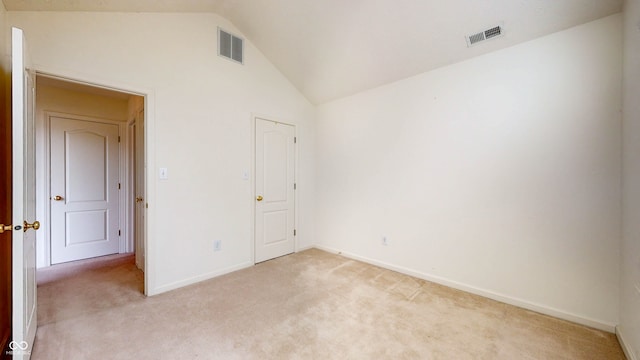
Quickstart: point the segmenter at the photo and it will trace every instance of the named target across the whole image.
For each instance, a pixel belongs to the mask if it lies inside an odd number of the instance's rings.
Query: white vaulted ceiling
[[[509,46],[619,12],[622,6],[622,0],[363,0],[3,0],[8,11],[106,11],[133,12],[215,12],[230,20],[259,50],[263,52],[284,75],[314,104],[322,103]],[[498,24],[503,24],[505,35],[468,48],[465,41],[465,35],[478,32]]]

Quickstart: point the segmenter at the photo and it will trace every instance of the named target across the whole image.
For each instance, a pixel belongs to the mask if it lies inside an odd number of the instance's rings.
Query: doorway
[[[36,90],[36,132],[37,182],[38,216],[45,220],[38,244],[38,269],[56,264],[114,254],[144,252],[144,223],[136,222],[136,211],[144,211],[144,207],[136,206],[145,195],[144,184],[144,167],[135,166],[134,159],[145,159],[144,148],[144,130],[133,133],[127,130],[132,126],[143,129],[145,98],[140,95],[69,80],[45,74],[38,74]],[[137,264],[144,271],[143,261]]]
[[[254,238],[256,263],[268,260],[295,252],[295,238],[296,234],[295,223],[295,148],[297,140],[295,134],[295,126],[280,122],[255,117],[255,136],[254,140],[255,150],[255,233]]]

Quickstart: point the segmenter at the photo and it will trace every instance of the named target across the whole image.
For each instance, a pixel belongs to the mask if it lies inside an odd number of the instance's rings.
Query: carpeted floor
[[[535,313],[314,249],[262,263],[253,267],[171,292],[147,298],[142,293],[142,274],[135,266],[130,256],[63,266],[39,273],[39,326],[32,359],[415,359],[625,359],[614,335]]]

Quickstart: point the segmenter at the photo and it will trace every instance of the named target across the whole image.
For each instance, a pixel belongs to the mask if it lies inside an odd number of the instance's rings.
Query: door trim
[[[129,225],[127,233],[130,238],[130,243],[135,254],[135,263],[138,268],[144,271],[145,246],[144,241],[144,229],[142,229],[142,237],[138,238],[139,232],[136,226],[137,213],[138,205],[135,199],[138,195],[136,191],[137,182],[136,176],[137,166],[136,161],[137,155],[136,153],[138,140],[137,135],[137,128],[142,124],[144,132],[144,117],[145,109],[137,111],[133,117],[126,123],[127,141],[127,145],[128,149],[127,158],[128,163],[126,164],[128,173],[126,174],[127,180],[127,198],[130,202],[125,205],[128,211],[126,220]],[[144,133],[142,135],[143,152],[144,150]],[[145,164],[142,164],[142,168],[145,169]],[[144,176],[144,171],[139,175]],[[143,198],[145,197],[143,188]],[[144,186],[145,182],[141,185]]]
[[[133,240],[129,235],[129,224],[127,220],[127,212],[126,201],[128,193],[128,174],[129,170],[127,165],[128,157],[130,150],[128,144],[128,133],[126,129],[127,122],[88,116],[71,114],[44,110],[43,137],[44,152],[43,156],[44,170],[44,175],[41,180],[42,184],[37,181],[36,186],[42,188],[42,194],[44,217],[45,221],[42,227],[45,265],[51,267],[51,204],[49,200],[52,196],[51,191],[51,168],[50,164],[51,150],[50,146],[51,122],[51,117],[57,117],[80,121],[117,125],[120,139],[118,150],[119,165],[118,169],[119,173],[118,180],[121,185],[119,193],[118,219],[121,235],[119,238],[119,253],[134,252]]]
[[[294,128],[294,136],[299,141],[296,124],[294,122],[279,120],[273,120],[274,117],[252,113],[250,121],[251,135],[251,167],[249,171],[250,187],[251,198],[249,200],[251,211],[251,219],[250,223],[251,233],[250,250],[251,254],[250,258],[252,264],[256,265],[255,248],[255,243],[256,239],[255,234],[256,212],[255,202],[256,194],[256,176],[255,172],[256,162],[256,123],[258,119],[264,120],[291,126]],[[294,183],[298,186],[300,186],[298,173],[300,165],[299,160],[299,147],[297,142],[294,147]],[[298,190],[294,191],[294,229],[298,230],[298,217],[299,201]],[[299,252],[298,238],[299,234],[294,235],[294,253]]]

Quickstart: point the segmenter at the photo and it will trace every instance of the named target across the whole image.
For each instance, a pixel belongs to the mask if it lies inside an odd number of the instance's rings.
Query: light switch
[[[159,171],[159,178],[162,180],[167,180],[168,178],[168,169],[166,168],[160,168]]]

